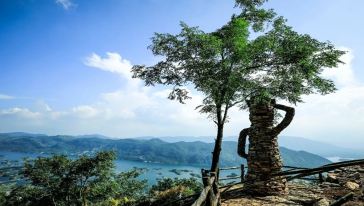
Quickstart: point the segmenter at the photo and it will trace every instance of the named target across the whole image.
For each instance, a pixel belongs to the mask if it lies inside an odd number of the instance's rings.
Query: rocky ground
[[[328,173],[323,183],[310,183],[306,181],[298,181],[289,183],[289,193],[285,196],[281,196],[253,197],[246,195],[242,195],[242,186],[238,185],[228,190],[223,196],[222,206],[229,206],[247,205],[252,206],[275,206],[273,205],[282,206],[292,205],[317,206],[328,206],[343,196],[350,194],[349,200],[339,205],[348,206],[364,206],[364,165],[360,166],[356,166],[338,169]]]

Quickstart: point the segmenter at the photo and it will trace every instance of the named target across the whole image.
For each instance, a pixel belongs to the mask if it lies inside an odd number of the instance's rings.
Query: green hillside
[[[12,133],[8,134],[0,134],[0,151],[6,151],[32,153],[61,153],[71,155],[76,155],[86,152],[102,150],[112,150],[116,151],[118,158],[128,160],[152,162],[171,164],[208,165],[211,163],[211,152],[213,149],[213,143],[195,142],[178,142],[170,143],[157,139],[142,140],[140,139],[111,139],[88,136],[83,138],[71,136],[60,136],[30,135],[23,133]],[[284,165],[304,167],[316,167],[330,162],[329,160],[314,154],[302,151],[296,151],[281,147],[280,149],[284,163]],[[242,164],[244,160],[236,154],[237,143],[232,141],[224,141],[222,147],[221,166],[229,166]]]

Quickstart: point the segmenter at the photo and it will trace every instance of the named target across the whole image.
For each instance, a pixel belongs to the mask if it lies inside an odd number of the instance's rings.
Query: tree
[[[217,127],[217,132],[213,154],[211,168],[211,174],[217,174],[218,170],[218,165],[222,141],[224,125],[227,119],[228,110],[235,105],[242,102],[245,98],[245,90],[243,90],[246,81],[240,81],[242,77],[241,69],[238,69],[247,57],[248,29],[248,22],[241,18],[233,18],[228,24],[215,32],[210,33],[206,33],[195,27],[190,27],[181,22],[182,31],[177,35],[156,33],[152,40],[152,44],[150,48],[155,55],[160,55],[166,58],[153,66],[147,67],[144,65],[135,65],[132,69],[134,76],[144,80],[147,86],[158,84],[171,85],[173,88],[169,96],[170,99],[175,99],[182,103],[189,98],[188,91],[184,86],[192,84],[196,90],[202,92],[205,96],[201,106],[198,107],[202,113],[207,113],[213,120]],[[216,183],[214,186],[214,193],[218,196],[218,187]]]
[[[217,132],[211,167],[212,174],[217,174],[224,126],[226,122],[229,109],[235,105],[243,109],[249,109],[252,122],[252,126],[248,133],[251,142],[257,139],[248,156],[248,165],[252,168],[248,169],[248,180],[253,186],[256,181],[266,183],[262,174],[268,174],[268,180],[274,172],[280,170],[281,164],[276,138],[277,133],[253,132],[273,126],[274,108],[289,109],[281,105],[269,104],[274,99],[286,100],[291,103],[300,102],[302,95],[318,92],[325,94],[335,91],[333,82],[319,77],[323,67],[335,67],[340,62],[339,58],[344,52],[337,50],[330,42],[320,42],[307,35],[302,35],[293,31],[291,27],[287,26],[284,18],[276,15],[274,11],[260,8],[266,0],[237,0],[235,5],[241,8],[241,13],[233,16],[227,24],[213,32],[206,33],[195,27],[190,27],[181,22],[182,29],[178,35],[156,33],[152,40],[150,48],[154,55],[165,57],[154,66],[135,65],[132,70],[135,77],[143,79],[148,87],[158,84],[173,86],[169,96],[171,100],[175,99],[182,103],[189,98],[186,86],[191,86],[205,95],[202,105],[198,107],[202,113],[207,113],[217,125]],[[282,131],[288,124],[294,113],[289,112],[287,117],[278,127],[275,131]],[[271,172],[264,172],[257,167],[252,167],[254,161],[258,165],[271,160],[274,163],[264,164],[264,169]],[[254,152],[265,155],[275,155],[275,159],[257,158]],[[281,183],[277,180],[279,187],[278,191],[285,190],[284,179]],[[274,164],[276,169],[270,171]],[[267,141],[263,145],[262,139]],[[263,190],[255,190],[259,193]],[[219,191],[215,190],[217,196]]]
[[[57,155],[50,157],[40,157],[34,160],[29,160],[24,163],[24,169],[23,174],[27,181],[26,184],[11,189],[9,195],[5,197],[6,205],[51,205],[55,206],[60,205],[93,205],[102,204],[109,201],[114,200],[120,205],[125,205],[137,201],[144,195],[144,191],[146,187],[146,180],[137,180],[136,178],[140,175],[140,171],[136,170],[129,171],[118,174],[114,174],[114,164],[115,156],[114,152],[102,151],[92,156],[83,155],[77,159],[71,159],[63,155]]]

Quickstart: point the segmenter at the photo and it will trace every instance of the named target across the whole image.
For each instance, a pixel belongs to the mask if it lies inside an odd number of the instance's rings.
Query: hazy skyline
[[[0,0],[0,132],[13,132],[18,131],[51,134],[65,134],[78,135],[95,133],[115,137],[158,136],[213,136],[216,132],[213,123],[194,109],[203,99],[198,93],[192,91],[193,98],[184,105],[167,100],[168,87],[145,88],[142,81],[131,78],[130,67],[134,64],[153,64],[157,60],[147,48],[154,32],[178,33],[179,29],[179,22],[183,21],[192,26],[198,26],[205,31],[213,31],[227,22],[233,13],[238,11],[234,7],[234,0],[186,0],[182,1],[160,0],[108,0],[98,1],[76,0]],[[282,135],[298,136],[355,148],[362,148],[364,144],[364,72],[363,68],[364,64],[364,30],[361,24],[364,2],[355,0],[342,1],[338,0],[316,0],[298,1],[272,0],[265,6],[275,9],[277,13],[287,18],[289,24],[300,33],[306,33],[322,41],[329,40],[338,47],[349,52],[341,58],[346,64],[336,69],[325,71],[323,75],[334,80],[339,88],[336,93],[324,96],[311,95],[304,98],[305,103],[296,104],[296,116],[289,128]],[[246,112],[235,109],[230,111],[230,120],[225,131],[226,136],[237,135],[241,129],[249,126],[248,116]]]

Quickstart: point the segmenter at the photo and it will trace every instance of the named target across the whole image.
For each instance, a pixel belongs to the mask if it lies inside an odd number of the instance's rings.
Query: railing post
[[[205,188],[208,184],[208,181],[209,177],[208,172],[209,174],[208,170],[202,169],[201,170],[202,182]]]
[[[214,190],[215,188],[213,187],[217,186],[216,181],[217,181],[216,179],[218,174],[210,172],[209,170],[201,169],[202,179],[204,187],[210,186],[211,187],[209,191],[208,191],[206,195],[207,195],[205,202],[206,205],[211,206],[217,206],[216,199],[216,195]],[[215,178],[214,179],[214,182],[210,183],[211,177]]]
[[[241,183],[243,183],[245,179],[245,168],[244,164],[241,164]]]
[[[323,176],[321,172],[319,174],[319,182],[322,183],[323,183],[324,179],[323,181]]]

